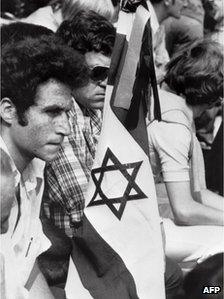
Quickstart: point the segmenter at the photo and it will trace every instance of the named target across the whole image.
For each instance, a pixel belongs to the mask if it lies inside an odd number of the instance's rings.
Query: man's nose
[[[108,77],[103,80],[99,82],[99,85],[102,87],[106,88],[107,83],[108,79]]]
[[[57,133],[62,135],[67,136],[71,133],[71,128],[69,120],[69,117],[65,111],[61,116],[60,119],[57,124]]]

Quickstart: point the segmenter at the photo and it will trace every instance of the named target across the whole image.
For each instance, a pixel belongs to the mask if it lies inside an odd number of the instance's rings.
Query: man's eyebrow
[[[50,110],[57,110],[55,109],[60,110],[64,110],[65,108],[65,106],[54,104],[51,105],[43,107],[44,112],[45,111]]]

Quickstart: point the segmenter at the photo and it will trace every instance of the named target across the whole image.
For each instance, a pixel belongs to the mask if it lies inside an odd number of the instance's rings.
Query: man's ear
[[[3,121],[4,120],[7,124],[11,124],[15,118],[17,114],[16,113],[16,109],[14,105],[10,99],[6,97],[4,98],[2,98],[0,102],[0,115]]]

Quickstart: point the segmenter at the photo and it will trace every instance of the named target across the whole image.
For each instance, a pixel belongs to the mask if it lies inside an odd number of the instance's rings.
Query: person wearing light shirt
[[[223,228],[224,222],[223,214],[224,208],[222,197],[206,188],[204,162],[200,145],[195,134],[194,120],[210,107],[221,104],[223,100],[223,55],[220,45],[210,40],[199,40],[171,59],[167,67],[167,72],[159,94],[161,107],[162,120],[158,121],[149,117],[147,129],[148,133],[150,160],[157,189],[157,196],[159,205],[167,199],[173,214],[168,217],[162,213],[166,240],[166,254],[182,264],[186,269],[193,266],[208,256],[224,250]]]
[[[88,81],[87,68],[82,57],[66,46],[58,43],[58,39],[51,35],[43,35],[36,38],[27,38],[17,41],[5,43],[2,47],[2,59],[1,64],[2,70],[1,99],[0,104],[1,132],[0,147],[8,155],[15,180],[15,196],[10,213],[7,231],[1,235],[1,256],[3,256],[5,277],[5,298],[53,298],[45,281],[36,265],[36,258],[49,248],[51,244],[44,234],[39,216],[44,185],[43,172],[45,162],[54,159],[65,136],[70,133],[70,126],[68,118],[68,112],[71,107],[72,99],[71,92],[73,88],[81,87]],[[22,297],[18,297],[17,290],[13,287],[16,281],[22,291]]]

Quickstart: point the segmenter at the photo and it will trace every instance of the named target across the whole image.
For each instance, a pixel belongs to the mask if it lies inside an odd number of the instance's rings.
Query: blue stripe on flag
[[[72,257],[75,265],[78,270],[83,285],[90,293],[94,299],[138,299],[135,283],[133,278],[120,256],[113,250],[97,232],[86,217],[84,215],[83,224],[77,231],[76,235],[73,239],[73,252]]]

